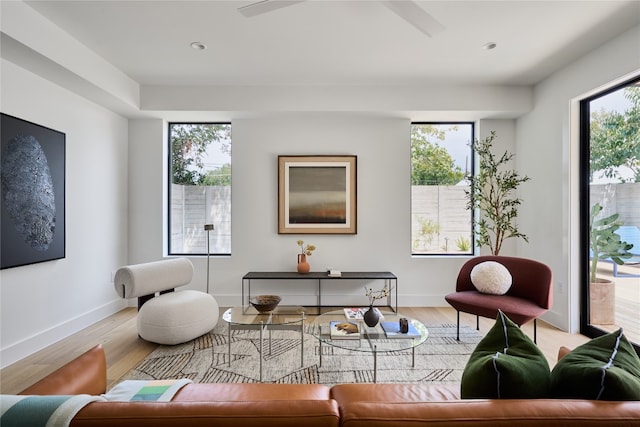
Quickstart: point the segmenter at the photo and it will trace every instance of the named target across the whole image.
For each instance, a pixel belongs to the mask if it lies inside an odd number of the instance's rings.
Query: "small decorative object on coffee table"
[[[359,339],[360,337],[358,324],[356,322],[340,321],[330,321],[330,335],[332,339]]]
[[[408,321],[406,318],[400,318],[399,321],[399,332],[402,333],[408,333],[409,328]]]
[[[281,300],[281,297],[274,295],[259,295],[250,299],[250,303],[259,313],[264,313],[272,311],[277,307]]]
[[[370,327],[373,327],[377,325],[380,319],[379,313],[375,310],[373,306],[370,306],[368,310],[364,313],[363,318],[365,324]]]
[[[380,319],[380,313],[374,309],[373,305],[376,300],[386,298],[389,294],[389,290],[385,284],[385,287],[378,291],[373,291],[372,288],[365,288],[365,294],[369,299],[370,304],[369,309],[364,314],[363,319],[365,324],[370,327],[373,327],[377,325]]]
[[[380,323],[381,326],[384,331],[387,338],[391,339],[400,338],[409,339],[420,338],[420,332],[416,329],[414,325],[405,318],[400,318],[399,322],[391,321],[384,321]]]

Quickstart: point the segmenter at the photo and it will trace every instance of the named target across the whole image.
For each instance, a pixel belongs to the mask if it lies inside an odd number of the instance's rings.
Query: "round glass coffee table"
[[[291,330],[300,332],[301,358],[301,367],[304,363],[304,325],[306,317],[304,308],[296,306],[278,306],[272,311],[265,313],[259,313],[254,307],[238,306],[229,309],[224,312],[222,318],[228,325],[228,362],[230,367],[231,361],[231,335],[233,330],[259,330],[260,335],[259,360],[259,374],[260,382],[262,382],[263,372],[263,340],[264,332],[268,332],[269,336],[269,354],[271,354],[271,334],[272,330]]]
[[[348,319],[345,314],[345,310],[341,309],[328,312],[318,316],[309,318],[308,329],[319,341],[319,365],[322,366],[322,345],[329,345],[351,351],[367,352],[372,354],[373,358],[374,383],[377,382],[377,354],[383,352],[395,352],[407,350],[411,350],[412,360],[412,367],[415,367],[415,348],[427,340],[429,333],[427,327],[420,321],[396,312],[381,311],[383,317],[375,327],[369,327],[360,319]],[[398,332],[400,318],[406,319],[410,329],[408,335]],[[357,329],[356,333],[353,327],[346,326],[352,333],[340,331],[342,325],[343,330],[346,322],[352,323]]]

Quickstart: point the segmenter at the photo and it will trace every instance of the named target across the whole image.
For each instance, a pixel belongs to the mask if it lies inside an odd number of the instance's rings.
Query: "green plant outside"
[[[456,240],[456,245],[459,251],[461,251],[466,252],[470,250],[471,244],[469,239],[462,236],[459,236]]]
[[[427,245],[431,245],[435,236],[440,233],[440,225],[429,219],[425,219],[422,217],[418,217],[417,219],[420,225],[417,238],[414,241],[414,248],[417,248],[421,239],[425,241]]]
[[[230,164],[226,164],[212,171],[207,171],[204,162],[207,151],[212,144],[218,145],[221,152],[231,153],[231,125],[218,123],[172,123],[170,127],[171,161],[172,184],[191,185],[230,185]]]
[[[591,256],[590,277],[590,283],[595,283],[596,279],[597,265],[600,260],[609,259],[619,265],[624,265],[624,259],[629,259],[632,255],[629,251],[634,245],[620,240],[620,236],[616,233],[619,227],[623,225],[623,221],[618,221],[619,214],[617,213],[604,218],[596,219],[596,218],[604,208],[598,202],[592,206],[590,213],[589,231]]]

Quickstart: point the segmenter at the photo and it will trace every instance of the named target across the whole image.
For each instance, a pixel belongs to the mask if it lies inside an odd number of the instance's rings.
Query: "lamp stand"
[[[205,224],[204,227],[205,232],[206,230],[207,236],[207,279],[206,285],[207,293],[209,293],[210,273],[210,232],[215,229],[213,224]]]

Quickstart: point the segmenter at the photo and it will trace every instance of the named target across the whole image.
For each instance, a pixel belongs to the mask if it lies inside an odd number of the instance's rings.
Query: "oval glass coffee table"
[[[367,352],[372,354],[373,360],[374,383],[377,382],[377,354],[383,352],[397,352],[411,349],[412,367],[415,367],[415,348],[427,340],[429,333],[427,327],[419,320],[411,318],[400,313],[381,311],[384,318],[374,327],[369,327],[361,320],[349,320],[345,315],[345,311],[341,309],[328,312],[318,316],[309,318],[308,329],[319,341],[319,365],[322,366],[322,345],[329,345],[351,351]],[[338,328],[332,328],[332,322],[342,323],[349,322],[357,326],[357,332],[349,333],[337,331]],[[410,334],[397,333],[397,327],[401,318],[407,319],[410,329]]]
[[[230,367],[231,361],[231,335],[233,330],[259,330],[259,376],[260,382],[262,382],[263,372],[263,340],[264,332],[268,332],[269,336],[269,354],[271,354],[271,334],[272,330],[291,330],[300,332],[301,358],[301,367],[304,363],[304,326],[306,317],[304,308],[296,306],[278,306],[272,311],[265,313],[260,313],[253,307],[245,307],[239,306],[230,308],[223,314],[222,318],[228,325],[228,362]]]

